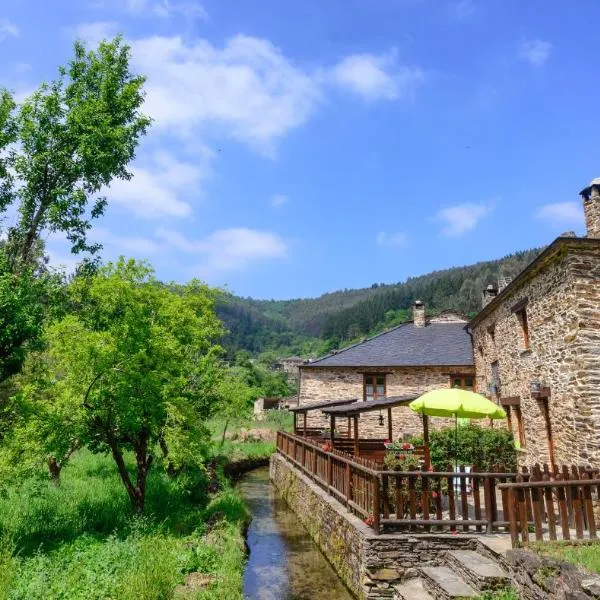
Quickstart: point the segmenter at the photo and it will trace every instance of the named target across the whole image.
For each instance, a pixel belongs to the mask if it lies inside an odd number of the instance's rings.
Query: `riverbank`
[[[227,477],[266,462],[274,447],[249,442],[236,445],[234,452],[215,453],[213,459],[218,469],[181,474],[178,478],[169,478],[159,463],[154,466],[148,480],[146,512],[140,517],[134,515],[111,458],[80,450],[62,471],[60,488],[49,482],[45,473],[34,474],[19,482],[0,484],[0,599],[23,600],[66,598],[77,600],[91,599],[150,600],[181,598],[200,600],[242,599],[242,580],[246,558],[244,533],[250,517],[247,507]]]

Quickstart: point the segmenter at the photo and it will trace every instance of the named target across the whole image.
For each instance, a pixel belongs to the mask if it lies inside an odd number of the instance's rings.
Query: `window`
[[[528,350],[530,348],[529,329],[526,308],[524,307],[515,312],[516,315],[521,327],[521,333],[523,342],[523,346],[524,350]]]
[[[475,387],[474,382],[474,376],[454,375],[456,376],[451,376],[450,387],[473,391]]]
[[[519,404],[514,407],[514,412],[517,423],[518,433],[518,440],[520,449],[525,447],[525,436],[522,415],[521,408]]]
[[[383,399],[386,397],[386,379],[385,374],[364,374],[364,400],[368,401]]]
[[[495,361],[490,364],[491,370],[492,380],[490,384],[489,392],[499,394],[501,386],[500,380],[500,376],[499,365],[498,361]]]
[[[489,335],[492,343],[495,346],[496,341],[495,336],[496,332],[495,328],[495,324],[490,326],[487,329]]]

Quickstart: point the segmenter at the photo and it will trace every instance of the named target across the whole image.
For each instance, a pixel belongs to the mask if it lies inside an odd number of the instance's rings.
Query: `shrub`
[[[458,427],[458,431],[451,427],[431,431],[429,441],[431,461],[435,470],[444,470],[456,462],[461,465],[470,465],[480,470],[490,470],[498,464],[508,471],[516,470],[517,454],[512,433],[503,427],[485,428],[471,424]],[[423,438],[412,440],[416,444],[423,444]]]

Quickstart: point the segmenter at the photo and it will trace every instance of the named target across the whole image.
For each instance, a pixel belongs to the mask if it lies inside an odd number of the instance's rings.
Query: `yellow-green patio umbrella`
[[[457,418],[466,418],[479,419],[483,418],[498,419],[506,418],[506,413],[501,407],[479,394],[466,390],[455,388],[445,388],[427,392],[409,404],[410,409],[426,417],[433,416],[455,418],[455,450],[457,447]],[[429,448],[429,439],[427,421],[424,417],[424,441],[427,448]],[[455,451],[455,459],[457,459],[457,452]]]
[[[501,407],[479,394],[466,390],[455,388],[446,388],[427,392],[409,404],[410,408],[417,413],[429,416],[464,418],[470,418],[477,419],[484,418],[501,419],[506,418],[506,413]]]

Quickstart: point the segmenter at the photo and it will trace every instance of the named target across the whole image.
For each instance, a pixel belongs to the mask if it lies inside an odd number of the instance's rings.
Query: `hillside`
[[[482,290],[490,283],[496,282],[499,277],[514,277],[543,250],[539,248],[515,253],[496,260],[442,270],[391,284],[374,284],[368,288],[335,291],[313,299],[275,300],[257,300],[225,294],[218,301],[217,312],[230,332],[224,342],[230,353],[243,349],[255,354],[271,350],[280,355],[291,354],[319,354],[354,338],[372,334],[410,318],[410,308],[415,299],[423,299],[430,314],[450,308],[474,315],[480,308]]]

